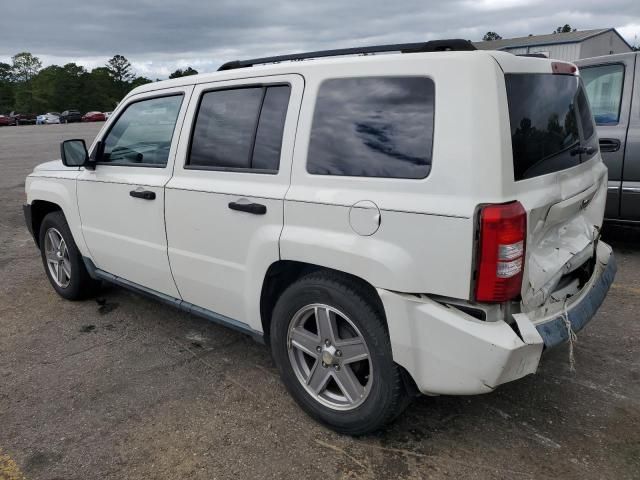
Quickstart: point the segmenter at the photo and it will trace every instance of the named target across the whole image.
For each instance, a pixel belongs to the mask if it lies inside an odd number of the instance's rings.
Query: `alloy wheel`
[[[45,235],[45,242],[44,246],[46,262],[49,270],[50,276],[57,285],[62,288],[66,288],[69,284],[71,280],[71,264],[67,245],[61,233],[55,228],[51,227],[47,231]]]
[[[295,314],[289,324],[287,343],[289,360],[298,380],[305,389],[316,401],[332,409],[343,411],[355,409],[365,401],[371,390],[372,376],[372,365],[370,353],[364,337],[357,327],[345,314],[330,306],[322,304],[312,304],[304,307]]]

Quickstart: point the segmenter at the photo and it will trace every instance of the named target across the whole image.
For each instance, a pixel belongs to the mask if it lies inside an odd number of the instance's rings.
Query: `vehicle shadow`
[[[640,227],[605,223],[602,232],[602,239],[616,249],[632,252],[640,250]]]

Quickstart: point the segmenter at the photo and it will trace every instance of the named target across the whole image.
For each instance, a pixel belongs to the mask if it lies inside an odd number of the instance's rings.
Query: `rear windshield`
[[[594,129],[592,116],[579,77],[571,75],[543,74],[505,74],[508,98],[512,143],[514,175],[516,181],[530,178],[570,168],[592,157],[597,150],[594,146]]]

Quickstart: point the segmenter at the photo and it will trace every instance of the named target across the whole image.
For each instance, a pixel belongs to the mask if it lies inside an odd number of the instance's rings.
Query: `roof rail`
[[[470,51],[476,49],[470,41],[461,39],[451,39],[447,40],[436,40],[425,42],[416,43],[394,44],[374,46],[337,49],[277,56],[266,57],[244,60],[237,60],[228,62],[219,67],[218,71],[249,67],[261,64],[276,63],[284,61],[296,61],[315,58],[351,55],[363,55],[387,52],[416,53],[425,52],[454,51]]]
[[[527,53],[525,54],[515,54],[515,55],[520,57],[524,57],[541,58],[547,59],[550,58],[542,53]]]

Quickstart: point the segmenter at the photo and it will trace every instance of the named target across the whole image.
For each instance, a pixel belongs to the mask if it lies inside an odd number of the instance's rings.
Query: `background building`
[[[525,37],[488,41],[474,42],[476,48],[484,50],[501,50],[516,54],[540,53],[550,58],[568,61],[574,61],[579,59],[611,54],[630,52],[632,48],[614,28],[576,31],[543,35],[533,35]]]

